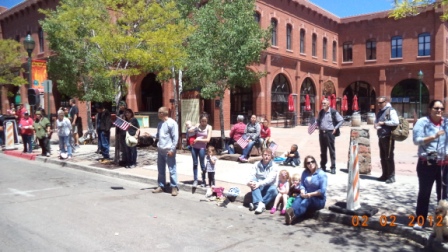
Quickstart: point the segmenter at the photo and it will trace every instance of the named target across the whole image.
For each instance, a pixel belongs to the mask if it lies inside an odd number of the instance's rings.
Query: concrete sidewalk
[[[362,228],[369,228],[399,234],[425,245],[432,229],[428,227],[421,231],[414,231],[412,227],[416,220],[415,216],[415,210],[418,187],[418,182],[415,171],[416,149],[412,142],[412,134],[405,142],[397,142],[395,151],[396,169],[396,183],[386,184],[375,180],[381,175],[376,133],[370,125],[362,125],[370,130],[372,153],[372,175],[361,175],[360,185],[361,203],[379,209],[378,213],[370,218],[349,216],[332,212],[327,208],[337,202],[346,202],[348,178],[347,168],[350,127],[341,127],[341,136],[336,139],[337,161],[337,173],[333,175],[328,173],[327,203],[325,208],[317,213],[314,217],[324,221],[332,221]],[[42,162],[56,163],[63,166],[146,183],[155,186],[157,180],[156,153],[154,148],[138,148],[138,168],[128,169],[99,163],[96,159],[102,157],[95,153],[97,145],[84,145],[74,153],[72,160],[59,160],[56,154],[59,146],[52,144],[53,155],[49,158],[36,155],[36,160]],[[313,155],[319,162],[320,158],[320,151],[317,131],[312,135],[307,134],[307,126],[300,126],[293,128],[272,128],[272,138],[280,145],[279,150],[287,151],[292,143],[297,143],[302,160],[307,155]],[[246,185],[248,174],[252,164],[223,160],[219,160],[216,165],[216,185],[228,189],[235,186],[239,187],[241,191],[238,201],[243,202],[245,197],[250,191]],[[189,152],[179,151],[177,155],[177,168],[180,193],[192,193],[192,159]],[[280,168],[286,168],[292,174],[297,173],[301,174],[304,168],[302,166],[296,168],[280,166]],[[436,195],[432,194],[430,208],[430,214],[434,212]],[[20,156],[22,146],[20,145],[18,150],[3,152]],[[198,187],[195,193],[205,193],[205,189]],[[155,129],[144,129],[143,132],[155,133]],[[219,131],[214,131],[214,136],[220,136]],[[41,150],[35,150],[34,154],[39,154]],[[114,151],[112,146],[111,155]]]

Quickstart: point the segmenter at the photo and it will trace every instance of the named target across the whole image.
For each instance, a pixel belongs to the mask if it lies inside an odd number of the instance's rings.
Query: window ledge
[[[301,56],[306,56],[306,53],[300,53]]]
[[[375,59],[371,59],[373,60],[365,60],[365,63],[376,63],[377,60]]]
[[[401,57],[399,58],[390,58],[390,61],[399,61],[404,59]]]
[[[289,49],[286,49],[287,52],[292,53],[293,53],[293,50]]]
[[[417,56],[417,59],[426,59],[431,57],[431,55],[427,55],[423,56]]]
[[[342,62],[343,65],[346,65],[353,64],[353,61],[345,61],[347,62]]]
[[[312,56],[313,59],[318,59],[317,56]]]
[[[280,48],[277,46],[271,45],[271,48],[278,50]]]
[[[328,60],[327,59],[323,59],[324,62],[328,62]]]

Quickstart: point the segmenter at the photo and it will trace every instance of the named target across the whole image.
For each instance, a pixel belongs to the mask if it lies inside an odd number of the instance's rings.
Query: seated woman
[[[316,211],[324,208],[326,201],[326,197],[327,177],[325,172],[321,168],[317,168],[316,159],[312,156],[306,156],[304,160],[305,171],[302,173],[300,189],[300,195],[297,196],[291,207],[286,210],[285,221],[287,225],[291,224],[295,219],[303,215],[309,211]]]
[[[258,122],[257,123],[257,119],[256,115],[252,115],[250,119],[250,121],[246,126],[245,130],[245,134],[249,141],[247,145],[243,150],[242,156],[238,157],[241,162],[248,162],[248,159],[250,155],[252,149],[254,145],[259,143],[260,134],[261,128]]]
[[[232,127],[229,135],[230,137],[226,143],[226,150],[223,151],[222,154],[227,154],[227,153],[231,154],[235,154],[234,145],[241,137],[244,133],[246,126],[243,121],[244,121],[244,116],[242,115],[238,115],[237,118],[237,123]]]
[[[260,137],[260,145],[262,149],[263,150],[270,147],[269,146],[270,142],[272,142],[271,135],[271,130],[269,127],[269,121],[266,119],[265,118],[261,126]]]

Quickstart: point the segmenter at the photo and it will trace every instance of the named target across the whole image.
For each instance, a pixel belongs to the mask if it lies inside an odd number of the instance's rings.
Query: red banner
[[[32,87],[30,88],[35,88],[39,90],[40,92],[44,92],[44,88],[42,84],[42,82],[48,78],[47,75],[46,61],[44,60],[32,60]]]

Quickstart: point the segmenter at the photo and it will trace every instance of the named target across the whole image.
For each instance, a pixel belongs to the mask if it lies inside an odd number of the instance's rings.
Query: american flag
[[[238,141],[237,142],[243,150],[247,145],[248,145],[249,141],[248,137],[246,135],[242,135]]]
[[[117,117],[113,124],[117,127],[125,131],[130,127],[130,123],[127,122],[119,117]]]
[[[273,153],[274,155],[276,151],[278,147],[278,146],[275,142],[271,142],[269,146],[269,149],[271,149]]]
[[[310,123],[308,128],[308,132],[310,135],[314,132],[317,127],[317,120],[313,117],[311,118],[310,119]]]

